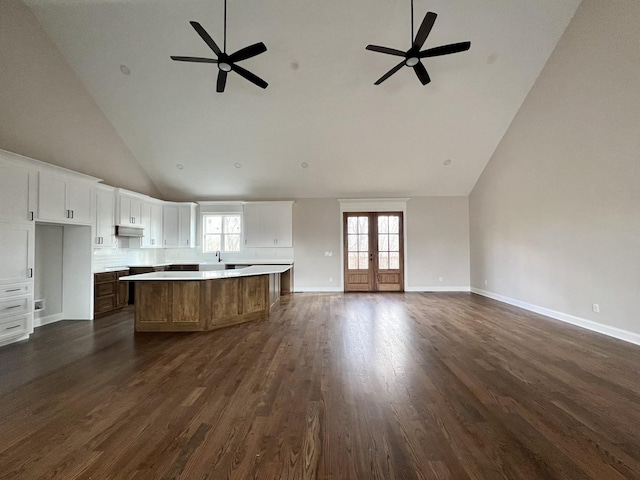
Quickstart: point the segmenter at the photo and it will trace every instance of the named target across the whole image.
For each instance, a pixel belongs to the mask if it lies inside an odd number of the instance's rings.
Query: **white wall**
[[[637,0],[600,1],[584,0],[535,85],[470,196],[471,240],[471,284],[473,288],[538,307],[549,309],[559,317],[629,339],[625,332],[633,332],[632,341],[640,341],[640,310],[637,301],[640,284],[640,46],[639,40],[640,4]],[[592,311],[593,303],[599,304],[600,314]]]
[[[413,197],[407,204],[407,290],[432,291],[468,290],[470,285],[469,254],[469,213],[467,197]]]
[[[340,248],[341,244],[340,229],[341,223],[339,202],[335,199],[298,199],[294,205],[293,214],[294,252],[294,291],[341,291],[343,286],[340,284],[341,266]],[[332,257],[325,256],[325,252],[332,252]]]
[[[0,0],[0,148],[39,160],[104,179],[106,183],[158,197],[159,193],[157,189],[69,65],[42,28],[33,14],[20,0]]]

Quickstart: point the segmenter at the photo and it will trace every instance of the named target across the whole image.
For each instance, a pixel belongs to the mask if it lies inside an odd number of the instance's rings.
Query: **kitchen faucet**
[[[218,262],[221,262],[221,252],[222,251],[218,250],[216,252],[216,257],[218,258]]]

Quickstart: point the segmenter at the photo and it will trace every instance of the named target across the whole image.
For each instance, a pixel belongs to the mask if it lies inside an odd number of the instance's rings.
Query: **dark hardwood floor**
[[[261,479],[363,479],[593,479],[640,479],[640,348],[471,294],[297,294],[285,298],[269,320],[203,333],[134,333],[131,309],[91,322],[62,322],[37,329],[30,341],[0,348],[0,478],[33,479]]]

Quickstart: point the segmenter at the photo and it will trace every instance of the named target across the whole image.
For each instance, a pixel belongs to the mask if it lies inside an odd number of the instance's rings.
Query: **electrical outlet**
[[[333,277],[329,277],[329,282],[332,283],[333,281]]]
[[[443,282],[443,277],[440,276],[439,278],[439,282]]]
[[[595,304],[595,302],[592,306],[592,309],[594,313],[600,313],[600,308],[599,304]]]
[[[34,311],[41,311],[45,310],[45,303],[46,305],[45,299],[39,299],[34,302]]]
[[[325,250],[324,255],[328,257],[332,256],[332,252],[330,251],[326,251]]]
[[[484,285],[487,286],[488,284],[488,282],[485,278],[484,283]]]

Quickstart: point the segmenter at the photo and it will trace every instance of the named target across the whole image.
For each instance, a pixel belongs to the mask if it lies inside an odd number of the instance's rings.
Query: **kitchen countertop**
[[[146,264],[137,264],[103,267],[94,269],[92,273],[100,273],[126,270],[130,268],[141,268],[139,267],[149,268],[174,265],[196,265],[219,265],[223,267],[226,265],[292,265],[294,260],[288,259],[237,259],[226,261],[224,260],[220,262],[215,261],[205,262],[177,262]]]
[[[121,281],[191,281],[241,277],[248,276],[283,273],[292,268],[290,263],[285,265],[256,265],[238,269],[223,270],[203,271],[171,271],[157,272],[119,277]]]

